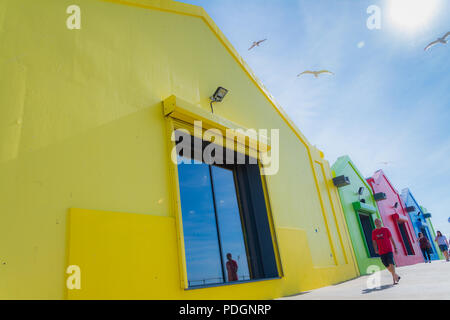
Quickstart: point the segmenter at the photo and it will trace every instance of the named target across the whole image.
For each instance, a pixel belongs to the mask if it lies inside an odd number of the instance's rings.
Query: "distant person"
[[[238,269],[238,265],[236,261],[232,259],[232,254],[230,253],[229,252],[226,256],[228,261],[227,261],[226,265],[228,276],[228,280],[229,282],[238,281],[238,277],[237,273]]]
[[[435,240],[438,244],[440,249],[443,253],[445,257],[447,262],[449,261],[449,253],[448,251],[449,243],[446,237],[439,231],[437,231],[437,235],[435,239]]]
[[[401,278],[396,272],[395,267],[393,251],[392,247],[394,247],[395,253],[398,253],[396,245],[393,240],[391,232],[388,228],[382,227],[382,223],[380,219],[376,219],[375,222],[376,229],[372,230],[372,236],[373,246],[376,253],[380,255],[381,260],[383,264],[388,270],[392,274],[394,285],[398,284],[398,283]]]
[[[430,241],[426,238],[422,232],[420,232],[418,241],[419,241],[420,248],[424,257],[425,263],[431,263],[431,257],[430,252],[431,246]]]

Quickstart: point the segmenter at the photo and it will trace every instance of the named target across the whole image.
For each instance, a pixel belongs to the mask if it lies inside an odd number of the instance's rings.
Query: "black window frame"
[[[404,245],[404,246],[406,253],[407,256],[414,256],[415,254],[407,229],[406,222],[403,222],[397,221],[398,227],[400,233],[400,237]]]

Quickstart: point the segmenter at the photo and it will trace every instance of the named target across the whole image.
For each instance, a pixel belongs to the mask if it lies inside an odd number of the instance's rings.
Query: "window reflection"
[[[241,217],[238,202],[234,174],[233,170],[222,168],[224,167],[211,166],[213,182],[213,186],[216,203],[217,217],[219,228],[221,246],[222,252],[223,266],[226,271],[226,281],[229,282],[241,280],[250,280],[249,269],[247,259],[247,253],[244,238]]]
[[[250,274],[243,228],[237,194],[234,170],[205,164],[192,164],[180,162],[178,169],[186,260],[189,287],[217,284],[246,280],[250,280]]]
[[[215,214],[209,166],[205,164],[184,164],[182,163],[178,165],[178,171],[180,190],[182,217],[185,245],[187,271],[189,286],[198,286],[212,284],[218,284],[224,282],[222,269]]]
[[[262,182],[259,165],[250,163],[248,158],[245,164],[210,165],[202,162],[193,150],[197,150],[194,138],[190,148],[179,149],[177,144],[179,186],[184,236],[186,265],[189,287],[195,287],[249,280],[274,278],[279,276]],[[201,148],[206,148],[209,144],[199,140]],[[234,157],[240,156],[247,157],[235,152]],[[191,162],[194,157],[199,160]]]

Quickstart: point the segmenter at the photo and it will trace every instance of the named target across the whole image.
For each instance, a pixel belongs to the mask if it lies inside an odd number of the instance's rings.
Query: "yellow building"
[[[0,4],[0,261],[0,299],[264,299],[281,297],[355,278],[358,273],[336,188],[333,184],[329,165],[320,151],[313,147],[274,101],[202,8],[169,0],[77,0],[75,7],[72,0],[2,0]],[[182,128],[193,135],[195,120],[202,121],[203,129],[268,129],[268,140],[258,136],[259,147],[254,148],[251,140],[246,140],[244,153],[261,155],[266,147],[279,155],[279,171],[270,175],[255,174],[254,166],[246,168],[250,182],[233,195],[242,228],[240,236],[245,246],[243,255],[232,257],[238,264],[238,281],[231,281],[225,258],[226,231],[218,240],[220,261],[210,255],[212,242],[200,242],[205,234],[196,229],[195,210],[182,212],[184,207],[202,205],[210,191],[202,188],[188,205],[185,194],[194,191],[181,177],[180,166],[171,160],[173,130]],[[221,271],[222,280],[194,279],[193,273],[208,261],[202,267]],[[210,98],[219,85],[229,91],[223,102],[214,104],[211,113]],[[209,256],[201,258],[191,250],[200,248]],[[271,129],[279,129],[279,139],[270,139]],[[204,165],[209,169],[211,184],[217,167]],[[193,188],[204,187],[201,180],[195,180]],[[223,226],[210,215],[220,233]],[[259,169],[266,170],[260,158]],[[250,194],[245,200],[242,192]]]

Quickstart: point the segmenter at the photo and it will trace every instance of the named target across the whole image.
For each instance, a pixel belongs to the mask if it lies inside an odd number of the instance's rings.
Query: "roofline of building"
[[[295,124],[289,117],[253,72],[222,32],[212,19],[202,7],[171,0],[99,0],[102,1],[137,7],[152,10],[156,10],[194,17],[198,18],[204,21],[210,29],[248,76],[266,98],[278,114],[297,137],[308,150],[315,150],[318,152],[319,156],[323,158],[323,152],[311,144],[310,143]]]
[[[347,165],[350,165],[353,171],[355,172],[362,182],[366,187],[371,195],[373,195],[373,191],[366,179],[362,174],[361,172],[352,160],[349,155],[345,155],[338,158],[331,168],[333,172],[337,174],[336,171],[341,172],[342,172]]]

